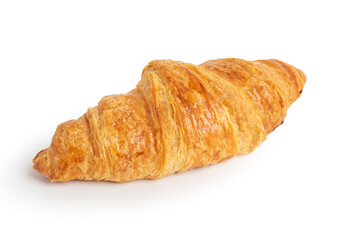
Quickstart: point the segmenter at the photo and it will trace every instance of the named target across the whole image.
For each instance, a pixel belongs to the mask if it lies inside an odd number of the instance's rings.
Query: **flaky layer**
[[[254,150],[285,118],[287,109],[301,94],[306,78],[300,70],[278,60],[247,61],[239,59],[220,59],[208,61],[198,66],[170,60],[153,61],[148,64],[143,71],[141,80],[135,89],[127,94],[106,96],[100,101],[98,106],[90,109],[81,118],[63,123],[58,126],[49,148],[42,151],[34,158],[34,168],[52,181],[87,180],[101,180],[122,182],[140,179],[153,179],[194,168],[218,163],[238,154],[246,154]]]

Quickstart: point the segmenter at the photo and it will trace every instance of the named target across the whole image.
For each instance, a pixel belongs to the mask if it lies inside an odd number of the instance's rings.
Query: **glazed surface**
[[[200,65],[196,65],[170,60],[158,60],[150,62],[143,70],[141,79],[136,88],[126,94],[113,95],[102,98],[97,107],[90,108],[80,119],[68,121],[59,125],[53,137],[50,147],[38,153],[34,159],[34,169],[53,181],[88,180],[99,180],[123,182],[139,179],[153,179],[199,167],[215,164],[239,154],[246,154],[252,152],[284,119],[288,108],[300,95],[307,79],[301,71],[290,65],[275,59],[266,60],[248,61],[239,59],[229,58],[208,61]]]

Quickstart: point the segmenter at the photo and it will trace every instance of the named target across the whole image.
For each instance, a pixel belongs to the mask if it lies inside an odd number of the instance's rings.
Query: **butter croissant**
[[[303,72],[288,64],[275,59],[267,60],[247,61],[239,59],[229,58],[208,61],[200,65],[196,65],[170,60],[159,60],[150,62],[143,71],[140,81],[135,89],[126,94],[105,96],[96,107],[90,108],[80,119],[68,121],[59,125],[53,137],[50,147],[38,153],[34,159],[34,169],[53,181],[88,180],[101,180],[119,182],[124,182],[139,179],[155,179],[178,172],[183,172],[190,169],[218,163],[239,154],[246,154],[254,150],[285,118],[287,109],[301,94],[306,78]]]

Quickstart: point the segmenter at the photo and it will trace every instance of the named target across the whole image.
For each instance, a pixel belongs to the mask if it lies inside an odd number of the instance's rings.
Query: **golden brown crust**
[[[34,159],[34,168],[52,181],[87,180],[99,180],[123,182],[139,179],[153,179],[194,168],[215,164],[238,154],[245,154],[254,150],[285,118],[287,109],[300,95],[306,80],[305,76],[301,71],[290,65],[275,59],[268,60],[248,61],[230,58],[207,61],[199,66],[170,60],[151,61],[143,70],[142,77],[136,89],[126,94],[107,96],[102,99],[97,107],[91,108],[79,120],[72,120],[59,125],[55,133],[49,148],[38,153]]]

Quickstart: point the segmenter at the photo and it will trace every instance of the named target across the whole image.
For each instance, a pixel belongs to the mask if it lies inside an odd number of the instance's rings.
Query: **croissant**
[[[144,69],[140,81],[135,89],[126,94],[104,96],[96,107],[91,108],[77,120],[71,120],[59,125],[52,139],[50,147],[39,152],[33,160],[34,169],[52,181],[89,180],[99,180],[123,182],[141,179],[154,179],[195,168],[215,164],[239,154],[248,154],[264,141],[267,135],[283,122],[288,108],[301,94],[306,78],[303,72],[288,64],[275,59],[251,61],[232,58],[207,61],[200,66],[171,60],[158,60],[150,62]]]

